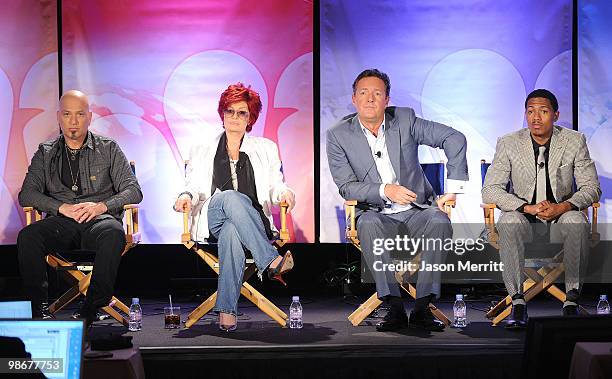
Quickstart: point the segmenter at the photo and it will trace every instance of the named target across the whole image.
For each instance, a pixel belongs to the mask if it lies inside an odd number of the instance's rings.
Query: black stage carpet
[[[139,332],[129,332],[117,323],[108,320],[96,322],[90,331],[90,338],[114,333],[133,336],[133,343],[141,349],[147,378],[226,377],[304,378],[317,377],[338,378],[342,377],[363,378],[382,377],[423,378],[518,378],[520,373],[525,333],[505,330],[501,327],[491,327],[483,312],[489,303],[468,302],[468,317],[470,324],[464,329],[447,328],[443,333],[432,333],[410,329],[392,333],[377,333],[374,325],[379,319],[371,318],[354,328],[346,318],[356,308],[359,298],[328,298],[301,298],[304,311],[304,328],[300,330],[281,328],[249,302],[240,300],[238,330],[232,333],[221,332],[217,327],[215,315],[209,314],[189,329],[163,330],[163,307],[168,305],[163,300],[141,299],[144,311],[143,330]],[[561,311],[561,302],[543,299],[529,303],[529,316],[559,315]],[[174,303],[181,306],[182,320],[198,304],[184,302]],[[282,309],[288,313],[290,298],[270,298]],[[448,316],[452,317],[452,302],[437,304]],[[408,311],[413,304],[407,301],[406,306]],[[72,311],[66,309],[64,316]]]

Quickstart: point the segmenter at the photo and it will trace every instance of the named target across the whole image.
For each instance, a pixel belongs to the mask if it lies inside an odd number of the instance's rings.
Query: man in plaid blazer
[[[494,159],[488,170],[482,190],[483,203],[495,203],[502,212],[498,222],[500,254],[504,267],[503,278],[507,289],[513,300],[513,313],[505,326],[509,328],[521,328],[526,325],[527,314],[522,285],[524,281],[524,243],[541,237],[539,231],[550,229],[550,242],[563,242],[566,292],[568,297],[563,306],[563,315],[577,315],[581,275],[586,267],[586,255],[588,247],[588,221],[581,211],[600,199],[601,191],[595,165],[590,157],[585,137],[582,133],[554,125],[559,116],[557,99],[549,90],[537,89],[528,95],[525,104],[525,112],[528,128],[505,135],[498,140]],[[509,181],[513,190],[507,190]]]
[[[107,305],[111,298],[122,251],[126,242],[122,224],[123,206],[132,203],[139,203],[142,199],[141,189],[125,156],[115,141],[87,131],[92,118],[87,97],[80,91],[70,90],[61,97],[57,118],[63,134],[52,140],[42,143],[33,157],[19,195],[19,205],[34,207],[48,216],[20,230],[17,242],[19,265],[26,295],[31,299],[34,318],[52,318],[47,306],[48,286],[46,272],[45,255],[55,250],[80,249],[95,250],[96,254],[91,282],[84,304],[74,317],[85,318],[88,325],[93,321],[98,308]]]

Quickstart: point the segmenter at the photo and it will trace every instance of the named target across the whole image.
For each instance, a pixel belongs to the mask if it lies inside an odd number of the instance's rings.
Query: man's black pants
[[[47,271],[45,257],[49,252],[58,252],[75,249],[82,249],[95,251],[94,267],[85,305],[91,309],[95,309],[107,305],[112,296],[115,281],[123,250],[126,244],[125,233],[121,223],[114,218],[110,217],[79,224],[75,220],[62,216],[56,216],[43,219],[23,228],[19,233],[17,242],[19,266],[24,286],[25,295],[30,298],[34,315],[40,314],[41,302],[48,302],[48,288]]]

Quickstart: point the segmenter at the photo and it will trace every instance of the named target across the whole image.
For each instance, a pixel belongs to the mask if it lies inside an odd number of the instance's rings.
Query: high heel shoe
[[[236,330],[237,328],[237,317],[235,316],[234,315],[236,323],[232,325],[225,325],[221,323],[221,313],[219,313],[219,329],[222,331],[227,332],[231,332]]]
[[[290,251],[287,251],[280,262],[276,267],[272,268],[268,267],[268,277],[272,280],[277,280],[285,286],[287,286],[286,282],[283,279],[281,275],[289,271],[294,267],[294,263],[292,255]]]

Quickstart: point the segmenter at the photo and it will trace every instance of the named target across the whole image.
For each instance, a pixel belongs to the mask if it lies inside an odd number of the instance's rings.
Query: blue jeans
[[[253,207],[250,199],[245,195],[236,191],[229,190],[215,194],[211,199],[208,208],[208,223],[210,232],[218,239],[219,272],[217,297],[214,311],[237,315],[237,306],[245,268],[245,249],[249,250],[261,275],[267,268],[279,255],[277,251],[270,243],[267,237],[263,223],[257,210]]]

